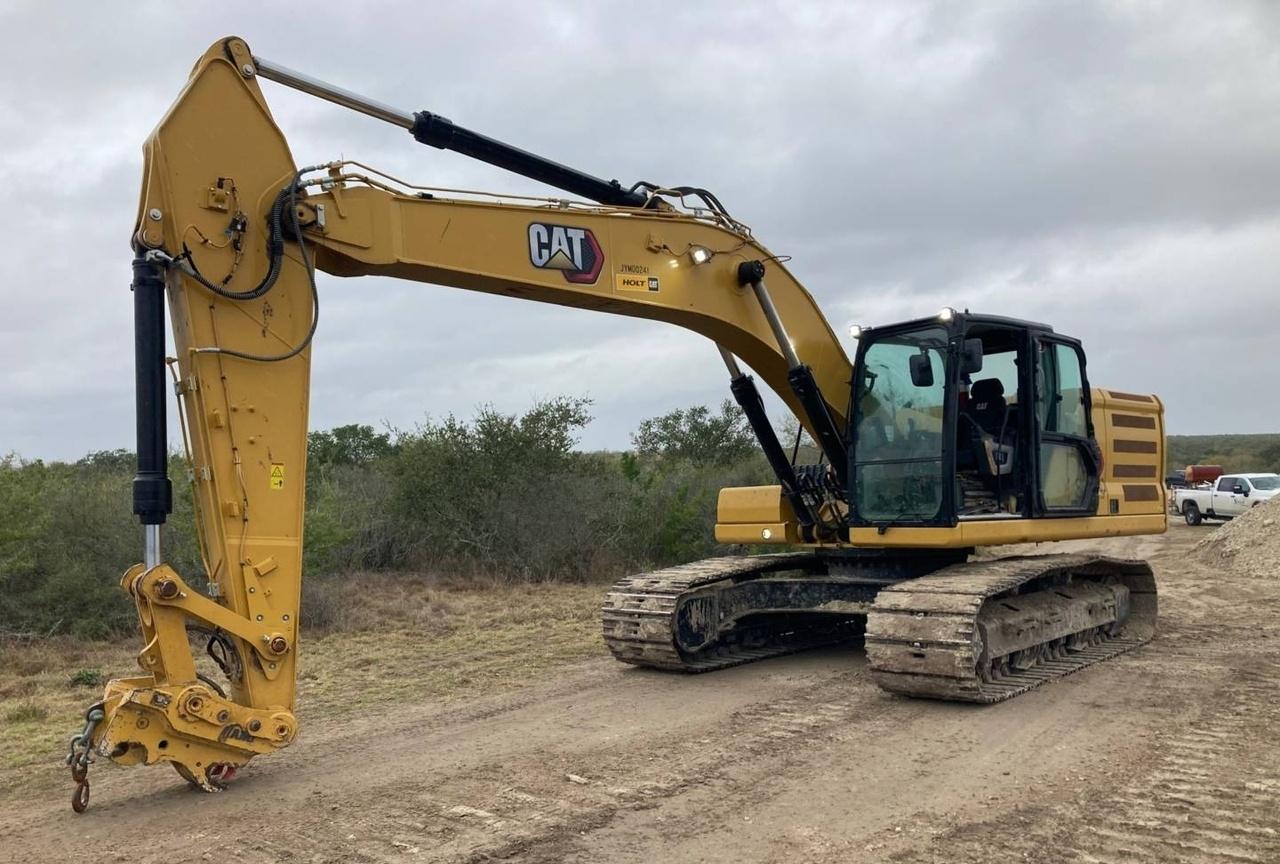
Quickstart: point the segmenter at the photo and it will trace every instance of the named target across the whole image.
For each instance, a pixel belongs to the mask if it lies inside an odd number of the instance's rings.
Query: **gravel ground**
[[[1193,555],[1211,566],[1230,569],[1244,575],[1261,578],[1280,579],[1280,495],[1252,508],[1246,513],[1226,523],[1196,544]]]
[[[1280,862],[1280,750],[1273,745],[1280,711],[1280,593],[1275,582],[1209,566],[1188,553],[1209,529],[1174,525],[1165,537],[1097,541],[1100,552],[1150,558],[1161,582],[1161,631],[1150,644],[1007,702],[985,707],[910,700],[881,693],[871,682],[859,647],[825,649],[700,676],[677,676],[624,668],[604,656],[568,663],[528,686],[451,701],[406,698],[355,713],[310,717],[300,742],[280,754],[254,761],[221,795],[192,793],[165,770],[96,768],[92,808],[79,818],[68,810],[70,787],[36,779],[14,790],[0,813],[4,861],[433,862],[853,862],[1257,862]]]

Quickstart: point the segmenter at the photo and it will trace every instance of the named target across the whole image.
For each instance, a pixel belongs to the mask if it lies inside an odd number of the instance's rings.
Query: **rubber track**
[[[931,574],[882,589],[867,620],[866,646],[873,677],[886,690],[912,696],[957,701],[991,703],[1007,699],[1052,680],[1127,651],[1150,640],[1155,632],[1156,590],[1153,572],[1147,562],[1088,555],[1052,555],[969,562],[945,568]],[[995,680],[983,680],[976,671],[982,646],[976,632],[979,615],[987,601],[1017,593],[1021,586],[1070,574],[1072,579],[1119,580],[1130,588],[1130,615],[1120,632],[1084,649],[1061,651],[1028,669],[1004,675]]]
[[[727,579],[738,579],[813,565],[817,559],[813,552],[714,558],[626,577],[612,585],[602,607],[602,629],[605,642],[616,659],[633,665],[689,673],[701,673],[794,652],[846,638],[831,633],[828,629],[808,634],[794,629],[770,634],[764,644],[746,646],[727,644],[712,647],[693,655],[686,655],[677,648],[674,639],[674,618],[681,594]]]

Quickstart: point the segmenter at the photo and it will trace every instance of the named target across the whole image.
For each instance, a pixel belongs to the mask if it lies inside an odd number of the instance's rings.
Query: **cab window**
[[[1011,404],[1016,402],[1019,388],[1018,363],[1018,350],[1009,350],[995,353],[987,353],[983,358],[982,363],[981,378],[986,379],[993,378],[998,379],[1001,383],[1007,402]]]
[[[869,521],[928,521],[937,518],[943,499],[943,434],[948,375],[947,366],[948,335],[942,328],[926,328],[919,331],[888,336],[870,345],[865,351],[855,394],[855,503],[859,517]]]
[[[1072,347],[1059,343],[1041,343],[1037,388],[1036,411],[1041,430],[1079,438],[1088,438],[1088,422],[1082,372],[1078,354]]]
[[[1041,438],[1039,450],[1039,489],[1044,508],[1048,511],[1086,511],[1096,505],[1096,467],[1085,447],[1089,437],[1088,403],[1080,355],[1072,345],[1047,340],[1039,342],[1036,369],[1035,414]]]

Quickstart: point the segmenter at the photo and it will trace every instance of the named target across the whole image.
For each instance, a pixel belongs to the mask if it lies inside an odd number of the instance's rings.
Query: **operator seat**
[[[970,427],[969,445],[979,476],[986,478],[995,494],[1000,495],[1003,490],[1002,476],[1012,473],[1016,449],[1012,438],[1017,434],[1010,417],[1011,409],[1006,400],[1003,383],[997,378],[988,378],[972,383],[970,390],[970,398],[963,424]]]
[[[1000,437],[1006,422],[1008,405],[1004,393],[1003,383],[997,378],[990,378],[977,381],[971,385],[968,412],[978,426],[985,432],[994,437]]]

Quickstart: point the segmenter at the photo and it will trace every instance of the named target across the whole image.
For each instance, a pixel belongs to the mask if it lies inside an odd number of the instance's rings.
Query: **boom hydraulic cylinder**
[[[747,261],[739,265],[738,274],[739,283],[752,288],[789,368],[788,381],[810,422],[819,446],[833,469],[843,488],[848,489],[848,455],[843,437],[837,428],[811,368],[800,360],[764,282],[765,267],[762,261]]]
[[[445,117],[428,111],[407,112],[370,99],[259,57],[254,56],[254,66],[262,77],[410,130],[417,142],[456,152],[608,206],[645,207],[649,200],[643,193],[622,188],[617,180],[604,180],[457,125]]]
[[[172,510],[172,489],[167,470],[167,425],[165,379],[165,271],[162,262],[144,254],[138,254],[133,261],[133,283],[135,346],[137,472],[133,481],[133,510],[145,528],[144,563],[149,569],[160,563],[160,528]]]
[[[804,534],[811,534],[816,518],[800,490],[800,485],[792,464],[786,455],[767,416],[762,399],[753,377],[744,373],[732,353],[720,346],[720,351],[731,377],[731,390],[738,404],[743,411],[772,470],[779,481],[784,495],[793,508]]]

